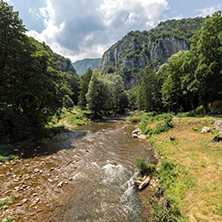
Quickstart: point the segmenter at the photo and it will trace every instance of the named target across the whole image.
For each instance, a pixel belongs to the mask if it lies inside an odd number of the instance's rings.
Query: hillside
[[[89,69],[94,70],[94,69],[98,69],[100,61],[101,61],[101,58],[96,58],[98,59],[87,59],[79,60],[72,64],[76,70],[76,71],[80,77],[81,76]]]
[[[156,72],[161,65],[166,62],[171,55],[176,53],[181,50],[186,50],[184,51],[190,50],[191,38],[194,34],[198,32],[205,18],[196,17],[195,19],[168,20],[164,22],[160,22],[157,27],[148,31],[133,31],[129,33],[125,36],[119,41],[112,46],[103,54],[102,59],[99,66],[99,71],[103,70],[110,73],[115,71],[119,72],[125,80],[127,87],[125,88],[129,88],[133,85],[137,85],[138,81],[136,77],[138,72],[148,66]]]
[[[69,72],[73,74],[73,75],[77,75],[77,73],[72,64],[70,60],[71,59],[68,59],[58,54],[54,53],[53,54],[56,60],[56,62],[60,62],[61,64],[57,69],[62,71],[65,72],[69,73]]]

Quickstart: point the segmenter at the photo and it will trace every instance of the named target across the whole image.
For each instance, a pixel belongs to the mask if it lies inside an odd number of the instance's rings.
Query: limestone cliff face
[[[124,67],[131,70],[136,70],[138,71],[143,69],[151,63],[155,64],[154,71],[158,70],[159,66],[166,62],[168,58],[172,55],[182,50],[186,50],[185,51],[189,50],[189,44],[185,40],[181,40],[177,38],[167,37],[161,38],[161,41],[157,44],[153,44],[153,42],[144,40],[139,37],[135,38],[132,36],[127,36],[124,40],[119,42],[106,51],[103,56],[98,70],[102,70],[108,66],[113,66],[121,69]]]
[[[54,56],[56,60],[56,62],[59,62],[60,64],[60,65],[57,69],[57,70],[61,70],[61,71],[69,73],[70,72],[74,75],[78,76],[77,75],[76,70],[74,68],[70,60],[66,58],[63,57],[63,56],[56,54],[54,54]]]
[[[199,31],[201,27],[201,25],[205,20],[205,18],[198,17],[194,18],[185,19],[177,20],[169,20],[159,23],[155,28],[148,31],[133,31],[129,33],[125,36],[119,41],[108,49],[103,55],[99,67],[99,71],[103,70],[105,73],[111,70],[109,67],[115,67],[115,71],[116,71],[122,75],[125,84],[127,88],[139,83],[139,79],[138,74],[142,70],[147,66],[151,68],[155,72],[157,72],[160,66],[164,63],[174,54],[181,50],[185,51],[189,50],[191,41],[191,37]]]

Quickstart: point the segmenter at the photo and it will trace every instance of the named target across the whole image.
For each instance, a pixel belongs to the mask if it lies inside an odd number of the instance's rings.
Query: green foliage
[[[140,87],[134,87],[126,91],[128,98],[129,104],[128,106],[130,110],[134,110],[138,108],[138,103],[139,93]]]
[[[10,145],[0,145],[0,162],[2,162],[3,163],[13,159],[17,158],[18,156],[10,154],[10,153],[14,151],[15,148],[19,148],[18,147]]]
[[[158,86],[157,77],[149,68],[145,68],[141,73],[142,78],[141,79],[141,85],[139,89],[138,103],[138,106],[140,110],[153,111],[158,111],[161,105],[161,102],[160,97],[161,99],[160,89]]]
[[[8,199],[6,198],[1,200],[0,201],[0,210],[5,206],[8,204]]]
[[[156,172],[156,168],[154,164],[146,163],[146,159],[143,155],[141,158],[136,158],[136,166],[139,171],[141,175],[151,175]]]
[[[222,205],[218,205],[216,208],[216,213],[222,215]]]
[[[165,196],[169,197],[167,198],[170,204],[170,208],[166,208],[166,203],[165,205],[166,197],[160,198],[161,199],[155,201],[151,201],[150,206],[151,209],[152,221],[158,222],[156,221],[186,221],[186,219],[182,218],[182,216],[178,208],[178,205],[182,203],[184,197],[187,190],[193,186],[193,182],[192,181],[189,177],[186,170],[185,170],[184,166],[180,165],[178,165],[170,161],[165,159],[161,163],[159,171],[157,173],[159,179],[159,183],[160,185],[164,190],[164,196]]]
[[[6,217],[4,218],[0,218],[0,222],[4,222],[2,221],[6,222],[10,222],[16,219],[15,217]]]
[[[180,216],[180,213],[176,207],[173,204],[169,210],[168,210],[165,205],[165,200],[166,199],[162,198],[160,200],[155,203],[154,202],[151,206],[151,213],[152,217],[151,221],[156,222],[174,222],[178,221],[178,216]]]
[[[125,110],[128,105],[128,100],[126,92],[125,92],[123,84],[122,79],[119,75],[110,74],[104,75],[100,74],[98,71],[94,71],[91,78],[89,85],[88,91],[86,95],[87,105],[88,110],[92,112],[92,118],[99,118],[103,115],[109,115],[111,111],[115,116],[118,113],[124,113]]]
[[[80,114],[75,114],[69,117],[67,121],[69,124],[73,125],[77,125],[81,126],[86,124],[85,123],[89,120],[88,119],[83,113],[78,113]]]
[[[82,76],[80,80],[80,84],[79,89],[80,87],[79,100],[78,104],[82,109],[86,109],[87,102],[86,95],[87,94],[89,85],[93,72],[91,69],[87,69],[89,70]]]
[[[50,119],[63,105],[62,101],[64,96],[72,93],[70,89],[69,78],[69,74],[57,70],[58,65],[55,61],[54,55],[48,46],[39,43],[32,38],[29,38],[24,34],[25,30],[21,20],[18,17],[18,12],[13,12],[11,7],[1,0],[0,5],[0,17],[1,21],[0,28],[0,39],[1,43],[0,48],[0,80],[1,84],[0,91],[0,103],[5,105],[0,108],[0,143],[17,142],[41,134],[43,128]]]
[[[141,116],[140,121],[139,127],[145,135],[160,134],[160,133],[168,131],[172,126],[172,122],[171,122],[173,115],[174,114],[169,113],[165,113],[157,115],[154,115],[157,113],[151,112],[149,113],[145,113]],[[164,121],[164,123],[162,124],[157,124],[157,126],[153,129],[147,127],[147,125],[157,122],[161,122],[159,121]]]
[[[197,116],[195,112],[194,111],[190,111],[188,112],[182,113],[178,113],[176,116],[179,118],[194,117]]]

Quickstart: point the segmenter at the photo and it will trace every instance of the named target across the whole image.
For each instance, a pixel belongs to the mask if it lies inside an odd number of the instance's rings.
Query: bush
[[[152,219],[150,219],[154,222],[171,222],[178,221],[176,215],[175,217],[175,213],[179,215],[180,215],[180,213],[179,211],[175,211],[173,207],[168,210],[165,205],[165,201],[164,198],[161,198],[160,200],[155,203],[151,204],[151,211]],[[174,213],[172,212],[171,214],[171,211],[174,211]]]
[[[191,117],[195,117],[196,115],[194,111],[189,111],[191,112],[179,113],[178,112],[177,117],[180,118]]]
[[[150,175],[156,172],[156,168],[154,164],[146,163],[146,159],[143,155],[141,158],[136,158],[136,166],[138,170],[139,170],[141,175]]]
[[[81,114],[75,114],[69,117],[67,121],[68,123],[72,125],[76,125],[80,126],[85,125],[86,121],[88,121],[88,118],[84,116],[84,115],[80,113]]]

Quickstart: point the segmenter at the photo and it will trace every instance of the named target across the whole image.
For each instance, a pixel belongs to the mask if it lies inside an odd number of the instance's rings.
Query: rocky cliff
[[[148,31],[136,31],[128,33],[125,37],[110,48],[103,54],[102,59],[99,66],[99,71],[104,70],[104,72],[109,72],[110,67],[112,67],[117,71],[122,74],[124,80],[127,88],[137,84],[139,79],[135,80],[136,74],[147,66],[149,66],[154,72],[158,71],[159,67],[164,63],[171,57],[171,55],[176,53],[181,50],[189,50],[192,36],[200,30],[201,24],[205,19],[197,17],[193,19],[169,20],[162,22],[155,28]],[[125,74],[131,72],[130,77]]]
[[[148,43],[148,47],[146,46],[147,42],[142,40],[140,37],[135,38],[132,36],[128,36],[126,40],[117,44],[104,53],[99,67],[100,71],[108,66],[113,66],[117,68],[121,68],[126,67],[127,69],[134,70],[134,69],[139,70],[143,69],[146,66],[151,63],[155,63],[157,65],[154,70],[157,70],[160,65],[166,62],[171,55],[176,53],[181,50],[189,50],[189,44],[184,40],[172,37],[165,37],[161,39],[161,42],[155,45],[150,42]]]
[[[62,56],[55,53],[53,54],[55,58],[56,63],[57,62],[59,62],[60,65],[59,66],[57,69],[57,70],[61,70],[61,71],[69,73],[69,72],[72,73],[72,74],[77,76],[76,70],[74,68],[70,60],[71,59],[68,59]]]

